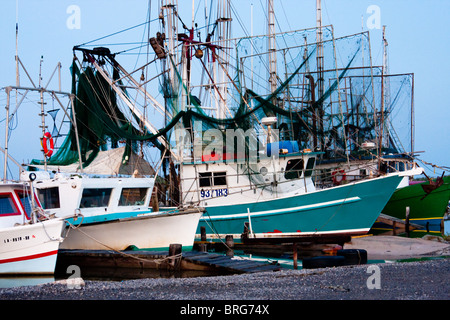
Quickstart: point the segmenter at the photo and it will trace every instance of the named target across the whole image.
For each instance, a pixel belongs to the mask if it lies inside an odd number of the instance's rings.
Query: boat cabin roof
[[[231,164],[236,163],[244,163],[247,159],[243,156],[235,155],[231,156],[224,152],[223,156],[219,154],[212,156],[204,155],[200,158],[192,159],[192,157],[185,157],[183,163],[183,165],[210,164],[217,163],[227,163]],[[281,153],[277,156],[280,158],[286,159],[302,157],[305,158],[316,157],[317,155],[324,154],[324,152],[313,152],[308,149],[302,151],[296,152],[285,153]],[[262,158],[258,156],[256,160],[258,163]],[[270,157],[265,156],[269,159]]]

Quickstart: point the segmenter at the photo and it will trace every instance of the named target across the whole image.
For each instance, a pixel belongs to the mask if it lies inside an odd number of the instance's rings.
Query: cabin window
[[[221,186],[227,185],[226,176],[226,172],[201,172],[203,173],[199,173],[199,181],[200,187]]]
[[[215,172],[213,173],[214,181],[214,186],[220,186],[227,185],[226,176],[226,172]]]
[[[15,191],[20,201],[25,212],[27,217],[30,217],[32,212],[32,208],[31,203],[32,200],[29,193],[20,191],[20,192]]]
[[[148,188],[123,188],[121,194],[119,202],[119,206],[124,206],[143,205],[145,202]]]
[[[208,187],[212,185],[212,173],[210,172],[202,172],[204,173],[199,173],[199,179],[200,187]]]
[[[40,202],[43,209],[51,209],[60,208],[59,189],[58,187],[51,187],[53,188],[37,189],[37,191],[38,197]]]
[[[296,179],[301,177],[302,171],[304,166],[304,162],[303,159],[292,159],[287,162],[287,163],[284,175],[286,180],[287,179]]]
[[[388,173],[395,172],[395,162],[392,162],[392,161],[388,163],[388,171],[387,171]]]
[[[19,215],[20,213],[17,208],[12,197],[11,198],[11,194],[0,194],[0,216],[5,215]]]
[[[314,169],[315,163],[315,158],[313,157],[308,159],[305,172],[305,177],[310,177],[312,174]]]
[[[108,205],[111,194],[112,189],[110,188],[88,188],[83,190],[82,198],[81,199],[80,208],[105,207],[109,206]]]

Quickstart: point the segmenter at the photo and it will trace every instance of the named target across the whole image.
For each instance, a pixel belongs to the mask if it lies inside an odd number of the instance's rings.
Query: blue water
[[[21,286],[33,286],[47,283],[54,282],[55,278],[52,276],[37,276],[35,277],[1,277],[0,280],[0,288],[9,288]]]

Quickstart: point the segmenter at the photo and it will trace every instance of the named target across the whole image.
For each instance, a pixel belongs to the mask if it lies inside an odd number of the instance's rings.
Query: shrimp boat
[[[0,199],[1,203],[0,210],[0,275],[12,275],[25,274],[32,275],[53,274],[55,269],[58,251],[63,240],[64,230],[66,224],[64,219],[56,218],[49,218],[44,215],[42,208],[39,207],[37,199],[33,198],[29,185],[25,183],[17,182],[4,181],[0,183]],[[36,206],[31,205],[35,200]]]
[[[254,238],[288,238],[306,236],[325,236],[362,235],[368,232],[402,179],[400,175],[380,177],[328,189],[316,189],[311,179],[317,154],[310,152],[299,152],[280,156],[277,160],[257,164],[252,167],[253,172],[243,172],[239,165],[228,164],[218,161],[211,161],[183,164],[184,176],[183,187],[189,190],[185,195],[185,201],[199,204],[205,208],[206,212],[200,220],[199,227],[205,227],[210,238],[223,238],[228,234],[239,240],[247,225],[249,235]]]
[[[413,181],[408,185],[395,191],[392,197],[383,209],[384,214],[400,219],[408,220],[412,223],[422,226],[422,228],[412,231],[411,236],[422,236],[426,233],[436,235],[444,234],[445,231],[443,225],[444,217],[446,213],[450,199],[450,177],[441,176],[434,180],[430,179],[426,181]],[[374,225],[374,230],[381,231],[389,230],[385,224],[384,226],[381,222]]]
[[[343,114],[345,118],[346,139],[333,139],[334,147],[318,160],[317,168],[320,173],[316,182],[322,187],[327,187],[341,185],[370,177],[402,171],[415,170],[415,175],[406,175],[382,211],[383,214],[397,219],[406,219],[424,228],[411,232],[418,235],[428,232],[438,234],[442,232],[442,220],[447,204],[450,199],[449,177],[439,176],[433,182],[417,164],[418,160],[414,150],[414,74],[390,74],[387,50],[386,28],[383,26],[383,65],[371,74],[371,79],[351,75],[343,77],[342,96]],[[392,227],[378,220],[372,230],[376,232],[392,230]],[[374,100],[369,91],[375,86],[380,98]],[[425,175],[426,180],[419,184],[412,177]],[[323,148],[323,140],[319,136],[314,147]],[[367,113],[368,109],[376,117],[371,120]]]
[[[69,115],[74,106],[71,101],[68,111],[61,103],[70,124],[69,133],[61,146],[54,142],[60,135],[55,130],[51,133],[46,130],[47,126],[43,125],[43,137],[41,141],[44,158],[35,160],[26,166],[29,171],[25,171],[20,163],[14,162],[21,169],[20,178],[22,184],[33,183],[41,210],[47,215],[58,219],[24,226],[25,230],[36,229],[35,233],[13,236],[14,232],[22,229],[11,226],[25,215],[14,192],[5,193],[6,212],[0,216],[6,227],[11,225],[1,249],[20,248],[17,241],[35,244],[46,239],[52,250],[39,252],[33,255],[32,249],[23,253],[23,259],[46,257],[56,259],[57,248],[65,249],[108,250],[123,250],[131,246],[143,249],[166,249],[172,244],[181,244],[184,250],[189,250],[193,245],[195,233],[199,219],[202,213],[201,209],[181,207],[163,211],[154,210],[150,203],[155,182],[154,172],[149,164],[134,153],[129,145],[106,151],[101,150],[96,141],[89,145],[98,147],[94,150],[80,150],[78,142],[78,128],[73,114]],[[49,96],[58,102],[64,97],[71,97],[70,93],[48,90],[42,87],[34,88],[13,86],[4,88],[7,95],[7,119],[10,119],[9,108],[10,95],[21,90],[28,92],[38,92],[40,96],[42,123],[45,123],[45,114],[49,113],[56,114],[56,110],[45,110],[45,100]],[[65,241],[61,244],[57,241],[52,242],[47,239],[61,239],[53,234],[44,239],[46,225],[52,226],[57,225],[65,230]],[[21,256],[14,256],[14,251],[6,251],[0,262],[6,267],[8,262],[20,261]],[[9,129],[5,137],[5,156],[4,177],[7,171],[6,162],[8,158],[7,148]],[[71,158],[63,166],[58,160],[64,156]],[[105,139],[104,135],[100,134],[92,137],[93,141]],[[79,124],[86,125],[80,120],[86,120],[78,118]],[[36,232],[42,229],[38,239]],[[99,115],[90,115],[95,120]]]
[[[60,249],[109,250],[124,250],[130,247],[136,247],[140,249],[167,250],[171,244],[181,244],[184,251],[193,248],[195,232],[202,212],[199,208],[175,208],[170,211],[159,212],[153,210],[150,204],[154,182],[153,178],[114,177],[104,178],[95,177],[91,178],[77,174],[68,174],[58,173],[52,178],[48,177],[36,180],[36,193],[45,211],[58,217],[73,214],[74,218],[68,219],[67,236]]]

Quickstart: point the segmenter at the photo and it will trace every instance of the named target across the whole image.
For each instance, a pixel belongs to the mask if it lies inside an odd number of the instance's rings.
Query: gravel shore
[[[237,301],[248,300],[450,300],[450,257],[437,259],[411,262],[401,262],[302,270],[287,270],[250,274],[188,278],[165,278],[118,281],[82,281],[81,288],[77,289],[64,281],[27,287],[0,289],[0,300],[171,300],[214,301],[233,300]]]
[[[162,315],[171,319],[178,319],[187,317],[202,318],[259,318],[277,319],[316,311],[321,317],[362,316],[373,313],[380,314],[386,312],[393,317],[397,316],[402,317],[416,316],[418,312],[437,310],[445,311],[446,304],[450,297],[450,257],[443,257],[435,260],[373,264],[317,269],[287,270],[250,274],[186,278],[160,278],[118,281],[81,281],[80,289],[73,288],[73,284],[62,281],[34,286],[0,289],[0,304],[4,310],[11,309],[20,310],[20,314],[34,316],[41,310],[65,310],[62,314],[73,313],[90,317],[99,316],[104,319],[110,317],[117,317],[123,314],[146,316]]]

